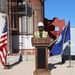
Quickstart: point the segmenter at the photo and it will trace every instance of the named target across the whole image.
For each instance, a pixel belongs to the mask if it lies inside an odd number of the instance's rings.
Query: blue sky
[[[45,6],[43,7],[45,7],[44,12],[45,10],[45,17],[50,20],[54,18],[55,17],[57,17],[59,19],[64,19],[66,24],[68,24],[68,20],[70,20],[70,22],[71,26],[75,26],[75,0],[45,0],[44,2]]]

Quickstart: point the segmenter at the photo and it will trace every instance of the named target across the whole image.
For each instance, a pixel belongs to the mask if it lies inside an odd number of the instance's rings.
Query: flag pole
[[[71,67],[71,44],[70,42],[69,54],[69,67]]]
[[[71,67],[71,41],[69,41],[69,46],[70,44],[69,49],[69,66],[67,67]],[[69,24],[70,20],[70,18],[68,22]],[[70,36],[70,38],[71,38],[71,37]]]
[[[8,46],[8,42],[9,36],[8,38],[9,34],[9,26],[8,22],[9,24],[8,19],[8,0],[6,0],[6,18],[7,30],[7,44]],[[6,49],[6,58],[4,66],[4,69],[9,69],[9,63],[7,63],[7,55],[8,51],[7,50],[7,46]]]
[[[9,63],[7,63],[7,52],[8,54],[7,48],[7,44],[6,47],[6,57],[4,67],[4,69],[9,69]],[[8,22],[8,18],[7,13],[5,17],[6,17],[6,25],[8,25],[8,24],[7,20]],[[8,26],[7,27],[7,35],[8,35]],[[8,36],[7,36],[7,40],[8,40]],[[7,42],[8,42],[9,41],[7,41]]]

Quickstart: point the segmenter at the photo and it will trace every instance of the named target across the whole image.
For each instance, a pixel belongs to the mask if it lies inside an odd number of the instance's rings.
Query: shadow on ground
[[[18,61],[14,63],[9,65],[9,68],[11,68],[16,65],[20,64],[22,61],[22,54],[21,56],[20,54],[19,59]]]
[[[48,70],[56,69],[57,67],[54,66],[57,65],[63,65],[65,63],[61,62],[57,62],[59,63],[53,63],[55,64],[49,63],[48,66]]]

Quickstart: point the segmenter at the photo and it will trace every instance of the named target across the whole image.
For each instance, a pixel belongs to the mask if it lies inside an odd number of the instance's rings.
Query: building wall
[[[40,22],[44,22],[44,11],[43,13],[44,7],[43,9],[44,4],[41,3],[41,0],[30,0],[30,2],[32,6],[33,19],[33,25],[34,23],[33,27],[34,25],[34,31],[39,30],[37,29],[38,27],[37,28],[38,22],[42,21]]]
[[[27,35],[29,36],[23,35],[16,35],[12,37],[12,43],[13,53],[15,53],[16,51],[16,54],[19,50],[23,50],[21,51],[26,50],[24,51],[28,50],[31,51],[32,48],[32,51],[35,47],[32,46],[31,38],[34,36],[30,35]],[[15,41],[15,39],[16,39],[16,40]]]
[[[15,43],[13,42],[15,38],[19,37],[23,37],[21,36],[26,37],[27,36],[28,37],[33,36],[33,33],[37,30],[39,29],[37,29],[38,27],[37,28],[38,22],[42,21],[42,23],[44,18],[42,17],[44,17],[43,14],[43,5],[41,5],[41,1],[39,0],[30,0],[30,2],[23,1],[23,3],[18,4],[20,8],[19,9],[19,16],[18,14],[19,20],[19,31],[15,36],[15,32],[17,31],[13,31],[12,42],[12,48],[13,52],[15,50],[20,50],[20,49],[21,48],[21,50],[24,50],[28,49],[29,50],[33,48],[33,49],[34,49],[31,45],[30,47],[26,47],[27,45],[27,43],[29,43],[28,46],[31,42],[32,41],[25,42],[28,41],[24,39],[26,38],[20,38],[14,41],[17,43],[13,44]],[[20,47],[19,48],[19,44],[20,40],[24,40],[20,42],[23,42],[22,47]],[[14,45],[17,44],[17,46]],[[32,48],[30,48],[31,46]],[[28,39],[29,41],[29,38]]]
[[[5,13],[6,11],[6,0],[0,0],[0,12]]]
[[[75,38],[75,34],[74,36],[75,28],[75,27],[71,27],[71,55],[75,55],[75,40],[74,42]]]
[[[65,20],[56,18],[51,19],[53,20],[47,20],[49,19],[45,18],[44,19],[45,28],[43,28],[47,31],[48,31],[50,37],[54,38],[54,40],[57,36],[58,35],[59,36],[63,28],[66,24],[65,25]],[[55,30],[55,27],[58,27],[58,30]]]

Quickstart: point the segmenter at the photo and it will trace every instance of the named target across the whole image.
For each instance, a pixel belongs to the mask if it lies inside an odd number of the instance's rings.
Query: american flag
[[[6,60],[6,54],[7,42],[7,26],[6,19],[2,17],[4,21],[3,20],[4,24],[4,27],[3,25],[0,37],[0,60],[3,65],[5,64]]]

